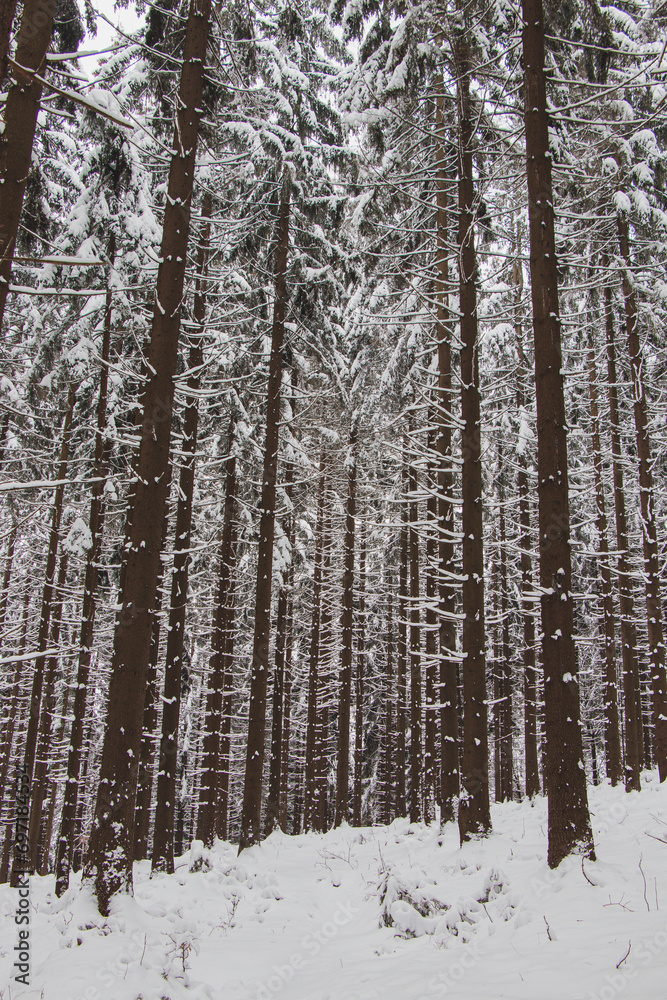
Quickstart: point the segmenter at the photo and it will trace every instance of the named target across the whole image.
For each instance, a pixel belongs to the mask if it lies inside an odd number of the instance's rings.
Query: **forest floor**
[[[553,873],[546,865],[546,800],[493,806],[493,835],[460,848],[456,826],[450,824],[441,836],[436,824],[427,827],[400,820],[388,826],[289,837],[276,833],[237,859],[235,847],[223,843],[210,852],[194,849],[178,860],[175,875],[150,878],[148,862],[135,866],[135,897],[119,899],[109,920],[102,919],[76,882],[62,901],[54,898],[52,876],[31,880],[30,986],[16,983],[12,969],[17,941],[17,889],[0,888],[0,997],[4,1000],[182,1000],[439,1000],[442,996],[468,1000],[665,1000],[667,996],[667,786],[659,786],[655,773],[646,773],[642,792],[629,794],[606,785],[589,790],[598,861],[567,860]]]

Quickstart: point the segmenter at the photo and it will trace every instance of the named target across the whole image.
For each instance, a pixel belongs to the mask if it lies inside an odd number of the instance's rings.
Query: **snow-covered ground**
[[[331,1000],[495,1000],[500,997],[515,1000],[665,1000],[667,996],[667,789],[646,773],[643,792],[630,794],[605,786],[589,790],[598,859],[595,863],[572,858],[553,873],[546,865],[546,801],[493,806],[494,833],[487,840],[460,847],[454,825],[441,836],[437,828],[397,821],[388,827],[340,830],[291,838],[278,833],[240,857],[227,843],[204,855],[195,848],[178,861],[175,875],[150,878],[147,862],[135,866],[135,899],[122,899],[105,921],[75,885],[61,902],[53,897],[53,877],[32,879],[30,940],[32,960],[29,988],[16,983],[11,972],[19,932],[14,920],[18,894],[5,886],[0,891],[0,997],[52,1000]]]

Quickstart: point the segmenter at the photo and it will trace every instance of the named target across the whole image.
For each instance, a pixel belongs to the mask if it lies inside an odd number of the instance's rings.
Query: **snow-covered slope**
[[[340,830],[291,838],[278,833],[237,859],[234,847],[221,843],[213,852],[192,851],[179,860],[176,875],[150,878],[147,862],[135,866],[136,899],[122,899],[109,920],[103,920],[76,885],[61,902],[53,897],[53,878],[34,878],[31,887],[31,985],[16,984],[11,967],[18,936],[14,918],[18,892],[3,886],[0,895],[0,997],[54,1000],[204,1000],[437,1000],[443,996],[469,1000],[613,1000],[664,1000],[667,996],[667,789],[649,772],[639,795],[606,786],[589,790],[598,857],[595,863],[572,858],[553,873],[546,865],[546,801],[493,806],[493,836],[461,848],[453,825],[440,836],[438,829],[397,821],[389,827]]]

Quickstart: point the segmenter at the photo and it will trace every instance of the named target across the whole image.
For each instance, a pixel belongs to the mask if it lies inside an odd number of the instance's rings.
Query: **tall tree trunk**
[[[383,813],[383,823],[390,824],[393,818],[393,808],[394,770],[396,750],[396,734],[393,709],[395,697],[393,662],[393,577],[390,570],[387,575],[387,626],[386,665],[384,693],[385,722],[384,741],[384,758],[382,791]]]
[[[637,657],[637,640],[633,590],[629,562],[629,544],[618,399],[615,338],[611,287],[606,284],[604,293],[605,327],[606,331],[608,404],[611,435],[614,490],[614,501],[618,557],[617,561],[622,651],[625,753],[624,772],[626,790],[639,790],[641,786],[640,774],[639,719],[639,671]],[[604,255],[601,263],[606,270],[608,258]]]
[[[285,644],[284,721],[282,733],[281,764],[281,787],[280,828],[287,833],[289,786],[289,771],[291,748],[291,716],[292,694],[292,663],[293,641],[293,600],[292,596],[294,576],[294,561],[290,565],[287,589],[289,595],[285,628]]]
[[[423,806],[425,823],[431,823],[435,815],[435,803],[440,797],[440,789],[436,787],[436,768],[437,762],[436,739],[438,718],[436,709],[438,682],[437,634],[438,626],[437,601],[438,521],[437,481],[435,460],[436,426],[433,422],[434,415],[432,411],[429,418],[428,445],[428,487],[427,510],[429,528],[426,545],[426,640],[425,685],[424,746],[424,785]]]
[[[60,525],[62,514],[64,494],[64,483],[67,473],[75,396],[75,389],[73,385],[69,389],[67,406],[64,420],[57,479],[61,483],[56,488],[53,504],[45,574],[45,580],[42,596],[41,612],[37,642],[37,648],[41,655],[35,661],[23,762],[24,773],[28,782],[32,785],[42,704],[42,697],[46,665],[45,652],[47,648],[51,625],[51,616],[54,594],[55,572]],[[18,867],[24,864],[19,855],[15,854],[12,869],[12,886],[18,877]]]
[[[271,352],[266,412],[266,434],[262,488],[259,549],[258,557],[250,699],[244,789],[239,852],[261,840],[262,787],[265,738],[268,666],[269,654],[274,536],[284,333],[287,292],[286,279],[289,233],[290,197],[290,175],[286,167],[282,181],[276,254],[276,275]]]
[[[618,220],[621,255],[625,263],[622,279],[628,347],[632,379],[637,452],[639,463],[640,505],[641,509],[649,644],[653,700],[654,742],[654,754],[661,782],[667,778],[667,687],[665,671],[665,652],[660,574],[660,556],[658,543],[654,499],[651,445],[648,423],[648,404],[644,382],[645,364],[639,337],[637,302],[630,270],[630,254],[627,217],[619,213]]]
[[[548,133],[544,38],[544,16],[542,0],[522,0],[526,146],[530,226],[530,256],[534,335],[538,444],[538,491],[539,507],[541,598],[547,751],[546,767],[549,819],[548,864],[553,868],[575,850],[594,857],[583,760],[576,654],[574,642],[567,447],[551,164]]]
[[[35,79],[34,74],[43,75],[46,69],[46,55],[51,41],[56,0],[25,0],[12,67],[14,80],[8,91],[4,112],[4,131],[0,140],[0,328],[2,328],[12,266],[27,180],[30,174],[34,140],[43,84]],[[11,8],[5,7],[1,32],[7,31],[6,41],[0,34],[0,43],[6,51],[0,51],[0,72],[6,69],[7,47],[13,16],[9,16]]]
[[[357,655],[357,665],[355,681],[355,742],[354,749],[353,810],[352,825],[359,828],[362,824],[362,792],[363,770],[364,728],[365,650],[366,644],[366,610],[365,599],[366,577],[366,544],[365,533],[362,524],[359,551],[359,581]]]
[[[437,439],[438,465],[437,477],[439,534],[438,539],[438,555],[439,657],[440,742],[441,746],[439,795],[441,824],[455,820],[459,789],[458,664],[456,649],[456,614],[454,509],[453,498],[452,409],[453,405],[451,356],[452,320],[449,304],[450,283],[448,231],[453,214],[450,192],[451,183],[445,160],[443,97],[439,97],[437,105],[437,124],[440,135],[437,192],[437,291],[438,299],[436,328],[438,357],[438,435]]]
[[[229,425],[223,528],[220,550],[217,593],[213,612],[212,649],[206,703],[201,775],[197,821],[197,839],[202,840],[206,847],[213,847],[216,833],[216,808],[220,783],[219,769],[223,703],[227,668],[226,653],[227,630],[232,576],[234,569],[235,543],[236,471],[236,454],[234,438],[235,420],[233,415]]]
[[[499,538],[500,560],[499,587],[500,619],[499,626],[500,634],[499,693],[501,701],[498,707],[501,733],[500,756],[501,780],[500,784],[501,796],[500,801],[511,801],[513,797],[513,717],[512,672],[510,637],[510,617],[508,596],[509,588],[506,545],[507,539],[505,508],[506,499],[504,483],[504,450],[501,442],[499,448],[499,464],[500,468],[499,487]]]
[[[519,447],[517,479],[519,502],[521,569],[522,581],[521,602],[523,633],[524,746],[526,796],[532,798],[540,792],[540,775],[538,755],[538,714],[537,697],[538,679],[535,642],[535,612],[533,600],[534,589],[532,561],[531,512],[528,484],[527,460],[525,452],[526,442]],[[530,376],[524,350],[524,337],[522,317],[523,278],[521,225],[517,222],[516,237],[516,258],[513,269],[515,292],[514,325],[519,354],[520,370],[517,386],[517,407],[521,421],[527,419],[524,380]]]
[[[349,762],[350,740],[351,685],[353,647],[354,581],[356,490],[356,477],[357,473],[356,452],[357,428],[354,424],[350,436],[350,451],[345,535],[341,626],[342,632],[342,643],[340,660],[336,796],[335,826],[347,821],[349,814]]]
[[[462,771],[461,780],[463,791],[459,809],[459,829],[462,842],[487,833],[491,827],[489,797],[484,593],[484,565],[480,403],[478,347],[476,252],[474,239],[475,205],[473,171],[473,150],[474,130],[470,97],[470,52],[466,14],[460,13],[461,25],[457,26],[453,41],[457,80],[457,106],[459,121],[459,223],[458,230],[461,369],[462,458],[463,602],[463,702],[464,706]]]
[[[56,704],[56,686],[58,662],[58,654],[51,654],[46,662],[44,687],[31,794],[29,832],[30,867],[34,872],[39,870],[40,839],[43,817],[43,806],[47,788],[47,777],[49,769],[53,767],[52,752],[53,727]],[[67,577],[68,554],[65,550],[61,555],[57,582],[54,595],[50,641],[51,649],[58,649],[60,637],[64,591]]]
[[[410,622],[410,812],[410,821],[415,824],[422,820],[421,800],[423,751],[422,746],[422,683],[421,658],[420,589],[419,542],[418,528],[419,512],[417,472],[414,465],[410,463],[408,485],[409,525]]]
[[[166,650],[164,690],[152,860],[152,870],[172,873],[174,869],[174,825],[179,728],[184,649],[186,610],[188,595],[193,496],[194,490],[199,413],[199,393],[203,360],[203,341],[206,310],[206,286],[211,226],[212,197],[207,192],[202,199],[202,212],[204,223],[199,246],[197,269],[198,275],[194,301],[193,316],[197,329],[191,334],[188,361],[188,402],[185,410],[176,521],[170,608]]]
[[[332,622],[330,587],[331,573],[331,524],[328,500],[325,504],[325,515],[323,529],[322,589],[320,631],[319,681],[320,685],[318,736],[319,753],[317,763],[317,775],[318,829],[325,833],[330,823],[329,811],[328,774],[330,750],[329,719],[329,707],[333,691],[332,660],[331,650],[332,640],[331,632]]]
[[[0,745],[0,813],[4,802],[7,791],[9,767],[14,745],[14,735],[20,707],[19,700],[19,694],[22,684],[26,665],[24,661],[17,659],[12,674],[10,686],[11,693],[7,709],[7,715],[3,725],[2,738]],[[19,657],[23,651],[27,632],[27,618],[29,601],[31,594],[29,585],[26,585],[23,598],[21,629],[21,647]]]
[[[401,503],[402,523],[399,538],[399,574],[398,607],[397,664],[396,746],[396,759],[395,763],[396,789],[395,811],[398,818],[407,816],[406,771],[407,756],[406,749],[407,708],[407,630],[408,598],[408,556],[409,542],[408,513],[406,503]],[[403,462],[403,471],[404,495],[407,490],[406,466]]]
[[[169,479],[172,410],[190,225],[190,212],[199,124],[202,113],[202,93],[212,0],[191,0],[187,23],[184,54],[177,102],[174,152],[171,159],[148,362],[149,377],[144,390],[142,434],[130,548],[125,557],[126,565],[121,612],[115,631],[107,715],[96,808],[83,878],[91,884],[101,913],[107,915],[112,894],[132,888],[133,821],[144,702],[159,569],[163,521],[166,507]]]
[[[86,558],[79,644],[79,653],[67,765],[67,774],[62,805],[60,831],[56,847],[55,868],[56,872],[55,889],[57,896],[61,896],[68,888],[73,846],[74,826],[76,817],[81,763],[84,719],[86,714],[89,677],[97,599],[98,570],[105,516],[103,493],[107,475],[110,448],[105,440],[107,421],[108,375],[112,319],[112,291],[108,288],[106,297],[100,369],[100,381],[98,397],[92,492],[89,513],[89,527],[91,542]]]
[[[318,486],[317,517],[315,532],[315,551],[313,575],[313,600],[308,675],[305,763],[305,793],[303,823],[304,832],[308,832],[311,828],[320,829],[316,797],[317,767],[320,750],[318,727],[319,715],[318,710],[319,690],[321,611],[325,485],[326,479],[324,450],[322,447],[320,459],[320,473]]]
[[[604,700],[606,772],[613,786],[621,779],[623,771],[619,727],[618,709],[614,606],[612,582],[607,535],[607,518],[603,479],[603,469],[600,432],[595,348],[591,331],[589,338],[589,382],[595,488],[597,513],[596,523],[600,556],[599,567],[602,589],[602,602],[605,656],[605,687]]]

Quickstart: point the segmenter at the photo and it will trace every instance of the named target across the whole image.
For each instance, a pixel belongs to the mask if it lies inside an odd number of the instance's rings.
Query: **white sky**
[[[139,16],[137,15],[134,3],[130,2],[128,7],[114,10],[114,0],[92,0],[92,5],[94,10],[104,15],[107,19],[127,33],[131,33],[145,19],[145,13]],[[93,49],[102,49],[113,43],[115,31],[101,16],[97,18],[97,34],[94,38],[88,35],[80,47],[83,51],[89,51]],[[79,3],[83,15],[83,4]]]

